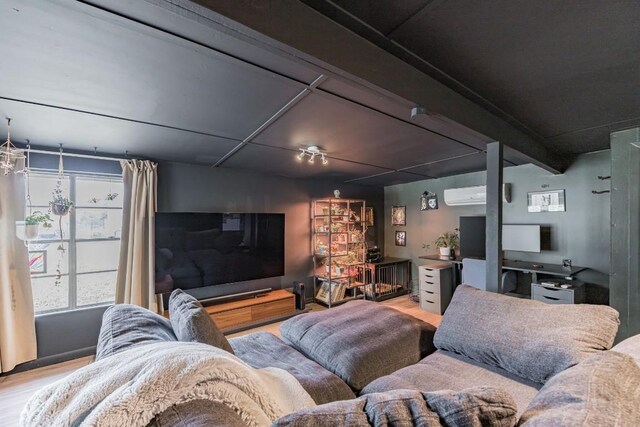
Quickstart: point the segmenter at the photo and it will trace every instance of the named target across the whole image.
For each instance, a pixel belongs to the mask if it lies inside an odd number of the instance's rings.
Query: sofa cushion
[[[283,338],[290,342],[298,350],[341,378],[355,390],[359,390],[375,379],[417,362],[425,356],[434,351],[433,342],[434,326],[391,308],[369,301],[353,301],[328,310],[300,315],[286,321],[280,328]]]
[[[483,426],[512,427],[516,421],[515,404],[508,394],[500,390],[487,387],[483,387],[456,392],[444,391],[423,393],[412,390],[396,390],[384,393],[376,393],[367,395],[354,400],[331,403],[295,412],[275,421],[272,426],[285,427],[368,426],[422,426],[426,427],[447,426],[460,426],[479,427]]]
[[[567,427],[576,426],[640,426],[640,368],[630,356],[613,351],[609,351],[593,355],[579,364],[557,375],[548,381],[531,403],[521,418],[519,424],[526,427],[559,426]]]
[[[640,334],[633,336],[628,338],[619,343],[612,348],[612,350],[629,355],[635,360],[638,365],[640,365]]]
[[[247,425],[235,411],[221,402],[216,402],[208,400],[194,400],[180,404],[171,406],[161,413],[156,416],[146,427],[209,427],[213,426],[220,427],[247,427]]]
[[[178,340],[185,342],[196,342],[208,344],[222,349],[233,354],[233,350],[226,338],[197,299],[190,295],[185,293],[181,289],[177,289],[172,292],[169,302],[169,309],[171,324]]]
[[[361,391],[361,395],[372,393],[384,392],[396,389],[409,389],[428,392],[432,392],[440,390],[449,390],[460,391],[464,389],[485,386],[497,388],[505,391],[513,397],[519,414],[523,412],[542,386],[542,385],[521,378],[498,367],[484,364],[454,353],[438,350],[421,361],[417,364],[406,367],[386,376],[377,379],[368,385]]]
[[[595,305],[552,305],[530,300],[520,299],[479,290],[462,284],[456,290],[449,306],[435,335],[434,343],[437,348],[459,353],[478,361],[500,367],[519,376],[538,383],[543,383],[556,374],[576,364],[594,352],[609,349],[612,345],[619,325],[618,312],[611,307]]]
[[[311,396],[318,405],[339,400],[348,400],[356,397],[348,385],[338,377],[315,362],[309,359],[271,333],[265,332],[259,332],[231,339],[230,343],[236,355],[245,362],[255,368],[261,368],[274,367],[283,369],[290,373],[299,381],[302,386]]]
[[[271,427],[337,427],[341,426],[364,427],[370,427],[364,408],[367,401],[360,399],[352,399],[354,400],[339,401],[325,404],[292,413],[278,419],[273,423]]]
[[[124,350],[148,343],[177,340],[170,323],[167,319],[139,306],[127,304],[118,304],[110,307],[104,312],[96,350],[96,361]]]

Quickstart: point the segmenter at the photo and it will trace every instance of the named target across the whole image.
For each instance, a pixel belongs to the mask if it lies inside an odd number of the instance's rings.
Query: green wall
[[[610,176],[610,150],[579,156],[564,174],[554,175],[532,164],[504,168],[504,183],[512,183],[512,202],[504,205],[503,224],[541,224],[551,229],[551,248],[540,253],[505,252],[506,258],[560,264],[563,258],[571,258],[574,265],[588,267],[592,270],[582,275],[581,279],[598,284],[602,287],[608,287],[610,236],[610,194],[593,195],[591,190],[610,190],[610,182],[599,180],[597,175]],[[412,258],[414,263],[414,277],[417,277],[417,265],[424,264],[418,257],[427,253],[422,247],[423,243],[431,244],[432,248],[428,252],[433,253],[437,251],[433,244],[437,236],[443,232],[458,227],[460,216],[485,215],[485,206],[448,207],[444,202],[443,193],[445,189],[485,184],[486,172],[473,173],[385,187],[385,243],[384,254],[388,256]],[[550,213],[527,213],[527,192],[540,191],[546,189],[565,189],[567,211]],[[390,209],[395,205],[407,205],[407,227],[391,226]],[[438,195],[439,210],[421,211],[419,206],[420,196],[426,189]],[[394,246],[395,230],[407,230],[407,247]]]

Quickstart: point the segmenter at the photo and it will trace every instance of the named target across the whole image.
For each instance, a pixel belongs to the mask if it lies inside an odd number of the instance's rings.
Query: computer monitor
[[[507,251],[534,252],[539,253],[541,250],[541,225],[503,224],[502,233],[502,250]]]
[[[459,228],[460,238],[460,258],[485,258],[486,254],[486,216],[464,216],[460,218]],[[542,226],[538,225],[516,224],[503,224],[502,233],[502,251],[541,252],[542,246]]]

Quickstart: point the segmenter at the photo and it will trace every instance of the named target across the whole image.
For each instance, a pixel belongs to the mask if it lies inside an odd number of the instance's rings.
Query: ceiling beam
[[[261,44],[268,43],[303,62],[307,62],[377,91],[387,92],[424,106],[430,111],[439,114],[487,136],[487,140],[498,140],[523,154],[533,163],[553,173],[562,173],[571,161],[566,156],[551,150],[504,119],[480,106],[388,52],[378,47],[297,0],[262,1],[248,0],[170,0],[171,8],[179,7],[204,16],[245,37],[255,37]],[[163,0],[147,0],[159,5]],[[203,8],[208,9],[216,14],[208,14]],[[216,18],[217,14],[224,16]]]

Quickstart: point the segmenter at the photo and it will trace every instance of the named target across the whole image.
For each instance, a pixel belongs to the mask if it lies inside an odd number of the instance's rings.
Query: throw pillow
[[[609,351],[593,355],[579,364],[557,375],[548,381],[532,401],[520,419],[519,425],[529,427],[561,426],[565,427],[580,426],[640,426],[640,369],[631,356],[613,351]]]
[[[141,345],[154,342],[173,341],[177,340],[169,320],[149,310],[138,306],[127,304],[118,304],[110,307],[104,312],[96,350],[96,361],[122,351]]]
[[[196,342],[208,344],[222,349],[233,354],[233,350],[226,338],[197,299],[179,289],[175,289],[170,296],[169,305],[170,321],[177,339],[184,342]]]
[[[463,284],[456,289],[450,304],[433,338],[436,348],[461,354],[480,362],[499,367],[523,378],[543,384],[551,377],[578,363],[594,353],[611,348],[619,325],[618,312],[609,306],[581,304],[575,305],[554,305],[487,292]]]

